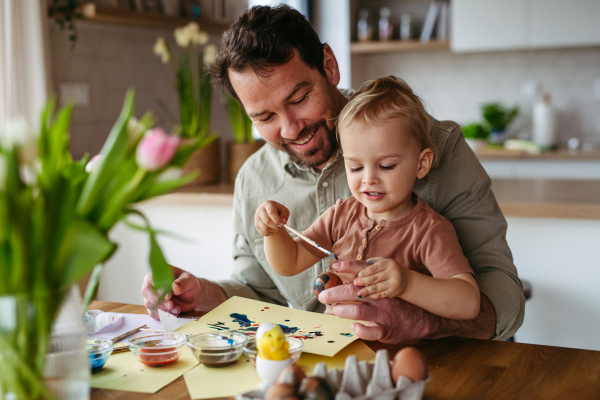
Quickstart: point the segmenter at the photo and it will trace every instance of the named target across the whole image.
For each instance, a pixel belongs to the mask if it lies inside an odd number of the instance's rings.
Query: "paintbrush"
[[[335,260],[338,260],[337,256],[333,253],[327,250],[312,240],[305,236],[300,233],[286,224],[283,224],[284,227],[305,241],[311,245],[329,256]]]
[[[112,339],[111,340],[115,343],[123,339],[136,333],[142,329],[147,327],[146,323],[145,325],[138,327],[130,331],[124,333]]]

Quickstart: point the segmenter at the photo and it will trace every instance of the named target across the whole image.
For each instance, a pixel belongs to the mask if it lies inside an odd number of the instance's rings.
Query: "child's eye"
[[[361,170],[362,170],[363,167],[356,167],[352,168],[351,166],[350,171],[353,172],[357,172]]]
[[[385,166],[381,165],[380,168],[383,170],[392,170],[394,169],[396,165]]]

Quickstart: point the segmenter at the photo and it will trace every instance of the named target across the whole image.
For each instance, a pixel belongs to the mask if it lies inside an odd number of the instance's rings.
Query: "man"
[[[255,7],[237,20],[224,35],[221,49],[212,74],[215,83],[239,100],[263,138],[269,143],[247,161],[236,179],[234,198],[234,251],[235,267],[232,279],[216,283],[202,279],[176,268],[172,294],[160,307],[175,313],[194,310],[209,311],[233,295],[267,301],[306,310],[323,312],[326,304],[338,303],[327,310],[341,317],[367,321],[369,325],[353,324],[353,330],[361,338],[392,343],[421,338],[431,339],[452,336],[507,339],[521,326],[524,313],[524,298],[520,281],[505,239],[506,223],[493,195],[489,178],[464,140],[458,124],[433,120],[430,135],[437,153],[428,177],[416,182],[414,191],[454,225],[464,253],[476,275],[481,294],[481,311],[477,318],[467,321],[456,321],[438,317],[399,299],[363,300],[356,305],[358,288],[348,284],[325,290],[317,300],[312,291],[312,281],[328,267],[323,261],[294,277],[276,275],[266,263],[261,237],[254,227],[254,212],[264,200],[273,200],[286,205],[291,213],[288,223],[302,231],[338,199],[350,196],[335,130],[335,119],[349,99],[336,88],[340,78],[337,62],[330,46],[320,43],[318,36],[300,13],[286,6],[276,8]],[[156,312],[149,309],[158,296],[153,290],[150,273],[144,280],[142,291],[149,313],[156,318]],[[339,271],[357,273],[360,267],[352,262],[343,262]],[[342,303],[352,300],[354,304]]]

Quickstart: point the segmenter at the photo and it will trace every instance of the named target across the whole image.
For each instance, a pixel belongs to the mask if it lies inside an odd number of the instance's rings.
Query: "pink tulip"
[[[180,141],[180,137],[175,135],[170,135],[160,128],[155,128],[148,131],[141,140],[137,148],[136,159],[138,166],[143,169],[150,172],[158,170],[167,165],[173,157],[176,151]]]

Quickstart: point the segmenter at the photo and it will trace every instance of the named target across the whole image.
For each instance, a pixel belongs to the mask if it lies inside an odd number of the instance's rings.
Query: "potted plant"
[[[489,131],[480,124],[478,123],[472,123],[462,127],[462,131],[464,136],[467,143],[475,153],[479,152],[485,148],[489,134]]]
[[[154,46],[154,53],[159,56],[164,64],[170,63],[175,70],[176,78],[175,88],[178,95],[180,108],[178,122],[174,130],[180,133],[184,144],[194,140],[201,140],[200,149],[192,155],[182,171],[186,174],[199,169],[200,174],[186,186],[196,186],[219,181],[220,177],[220,163],[218,135],[210,132],[212,89],[208,67],[216,59],[216,47],[211,44],[205,45],[208,41],[208,34],[200,29],[196,21],[174,31],[174,36],[178,45],[184,49],[176,66],[172,59],[172,53],[163,37],[159,37]],[[206,45],[201,51],[198,47]],[[166,109],[167,114],[172,114]],[[160,103],[165,109],[164,103]]]
[[[235,98],[225,94],[226,107],[231,121],[235,141],[228,143],[228,176],[229,182],[234,183],[239,170],[246,160],[264,144],[263,140],[256,141],[252,135],[252,121],[247,115],[244,109]]]
[[[95,295],[104,263],[118,246],[109,239],[109,231],[121,220],[148,233],[150,240],[149,263],[153,273],[155,286],[163,293],[170,291],[173,275],[156,240],[156,234],[133,204],[169,192],[190,181],[194,176],[180,177],[181,168],[193,152],[207,141],[196,139],[182,147],[179,135],[168,134],[160,128],[152,128],[154,118],[148,113],[138,121],[133,117],[134,93],[129,90],[121,113],[100,153],[89,161],[87,157],[79,161],[73,161],[69,152],[68,127],[73,106],[69,105],[55,114],[55,101],[49,101],[41,117],[39,133],[34,134],[23,119],[10,122],[0,129],[0,399],[35,399],[80,398],[89,375],[82,323],[82,304],[77,299],[77,281],[93,270],[86,296],[86,306]],[[59,314],[61,319],[72,318],[72,322],[53,324]],[[133,225],[132,216],[142,221]]]
[[[514,119],[518,115],[519,107],[517,106],[510,108],[505,107],[500,103],[495,102],[482,105],[482,115],[485,123],[490,132],[489,141],[493,143],[498,143],[505,132],[506,128]]]

